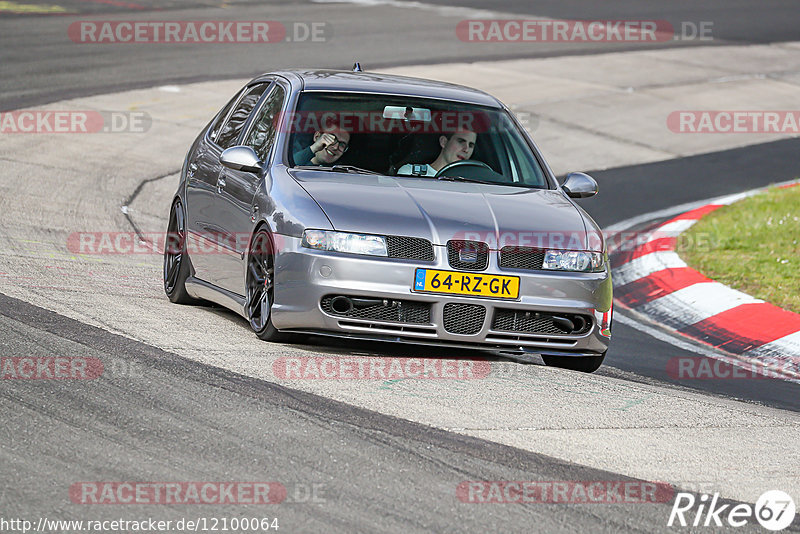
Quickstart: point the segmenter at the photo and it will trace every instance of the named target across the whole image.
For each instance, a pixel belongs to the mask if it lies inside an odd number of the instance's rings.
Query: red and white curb
[[[800,315],[780,308],[714,281],[689,267],[675,251],[678,236],[704,216],[723,206],[728,205],[764,190],[760,189],[717,199],[710,203],[682,213],[657,226],[639,234],[634,246],[617,248],[611,252],[612,275],[616,303],[625,308],[633,310],[676,332],[712,346],[751,364],[755,364],[767,371],[792,379],[800,378]],[[795,182],[780,187],[792,187],[800,184]]]

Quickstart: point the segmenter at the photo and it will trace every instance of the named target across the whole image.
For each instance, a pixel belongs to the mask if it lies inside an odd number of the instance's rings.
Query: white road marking
[[[717,282],[702,282],[678,290],[653,300],[636,309],[646,315],[653,315],[662,316],[667,309],[673,326],[679,324],[676,328],[691,325],[744,304],[763,303],[764,301],[753,297]]]
[[[733,203],[756,194],[764,190],[762,187],[761,189],[740,193],[727,196],[720,198],[713,202],[713,204],[718,205],[729,205]]]
[[[659,271],[672,268],[682,268],[688,265],[673,251],[656,251],[636,258],[616,268],[612,272],[612,277],[615,285],[620,286],[637,280]]]
[[[651,234],[647,240],[649,242],[662,238],[672,237],[676,237],[688,229],[696,223],[699,219],[680,219],[665,224],[659,227]]]
[[[783,359],[792,358],[788,355],[800,355],[800,331],[798,331],[760,346],[748,352],[748,354],[752,354],[756,356],[771,357],[776,357]],[[800,357],[794,356],[795,363],[800,361]]]

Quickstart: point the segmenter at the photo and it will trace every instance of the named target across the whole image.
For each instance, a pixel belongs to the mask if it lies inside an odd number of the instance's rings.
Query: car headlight
[[[574,251],[552,250],[547,250],[545,254],[543,265],[543,269],[554,270],[584,272],[602,272],[604,269],[604,258],[602,253],[594,252]]]
[[[379,256],[387,257],[388,255],[385,237],[381,236],[330,231],[320,230],[305,230],[303,235],[302,246],[313,249],[353,254]]]

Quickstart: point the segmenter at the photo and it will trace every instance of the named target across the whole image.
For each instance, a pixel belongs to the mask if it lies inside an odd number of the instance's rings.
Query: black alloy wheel
[[[245,306],[246,314],[252,329],[261,340],[280,342],[290,340],[292,335],[280,332],[272,325],[271,313],[274,291],[274,258],[272,241],[268,232],[262,229],[257,232],[251,242],[251,246],[247,264],[246,283],[247,296]]]
[[[191,276],[190,260],[186,248],[186,237],[185,214],[181,201],[177,199],[173,204],[170,214],[164,248],[163,276],[165,292],[171,302],[182,304],[193,304],[199,302],[187,293],[184,282]]]

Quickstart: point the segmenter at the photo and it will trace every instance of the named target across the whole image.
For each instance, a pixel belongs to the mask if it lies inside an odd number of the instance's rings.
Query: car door
[[[187,234],[188,247],[196,277],[207,280],[208,266],[202,253],[211,245],[205,237],[209,225],[208,215],[211,211],[214,193],[221,166],[219,159],[219,148],[216,144],[217,137],[225,124],[232,110],[249,88],[245,87],[219,112],[194,151],[189,155],[186,174]]]
[[[199,150],[201,156],[197,159],[193,177],[187,186],[189,252],[196,277],[217,285],[231,275],[225,271],[230,262],[228,256],[237,254],[231,243],[231,238],[226,234],[224,220],[226,213],[220,210],[219,196],[221,192],[223,167],[220,162],[220,155],[224,149],[235,146],[254,108],[272,82],[270,81],[253,84],[245,88],[227,114],[211,128]],[[190,163],[189,172],[193,170]]]
[[[254,198],[268,173],[269,162],[277,131],[277,124],[287,93],[281,85],[275,83],[270,88],[246,129],[240,144],[253,148],[266,169],[261,173],[254,173],[225,168],[221,171],[221,186],[217,192],[218,212],[225,214],[222,218],[223,230],[230,237],[231,243],[235,249],[235,254],[226,255],[226,275],[218,281],[220,286],[239,295],[245,295],[244,285],[247,251],[250,235],[257,217],[255,210]]]

